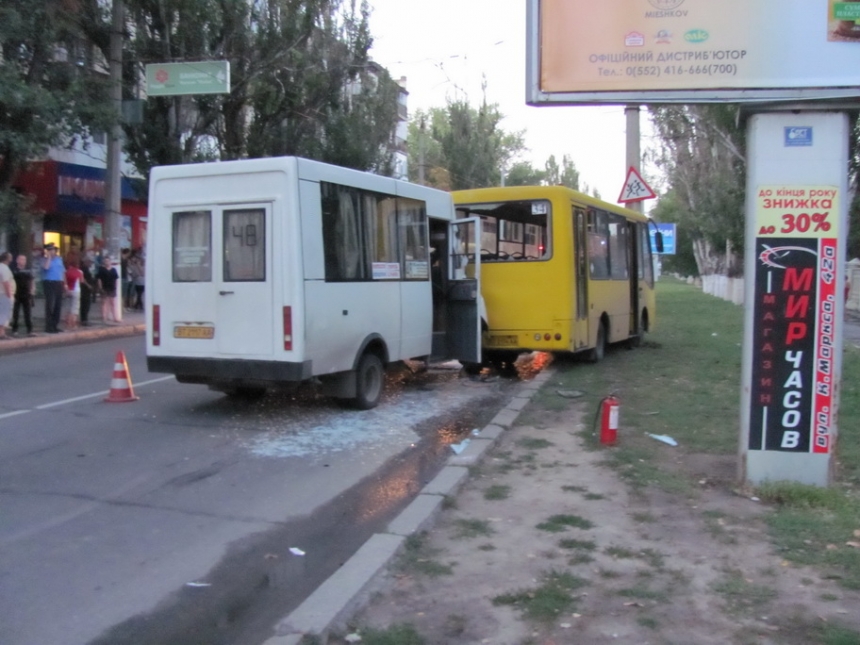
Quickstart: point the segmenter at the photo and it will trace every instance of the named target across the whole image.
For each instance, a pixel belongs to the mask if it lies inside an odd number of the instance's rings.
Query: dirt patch
[[[666,446],[657,459],[690,482],[687,488],[669,494],[655,485],[632,490],[605,460],[612,448],[587,450],[582,409],[575,404],[563,411],[528,410],[527,425],[517,425],[503,435],[429,533],[410,539],[406,553],[389,570],[368,607],[352,621],[357,632],[410,624],[427,645],[459,643],[525,644],[596,643],[798,644],[854,642],[839,639],[841,629],[860,631],[860,594],[844,590],[817,570],[790,565],[771,549],[763,520],[767,507],[733,490],[734,459],[682,453],[683,448]],[[342,634],[328,642],[346,643]]]

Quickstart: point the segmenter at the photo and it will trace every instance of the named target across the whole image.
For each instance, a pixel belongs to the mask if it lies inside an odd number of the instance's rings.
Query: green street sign
[[[146,65],[146,83],[148,96],[164,96],[230,93],[230,70],[228,61],[201,61],[194,62],[151,64]]]

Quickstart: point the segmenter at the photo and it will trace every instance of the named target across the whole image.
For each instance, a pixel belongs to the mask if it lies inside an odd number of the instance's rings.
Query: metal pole
[[[629,105],[625,107],[626,127],[626,157],[627,167],[624,169],[627,176],[627,171],[631,166],[641,175],[640,129],[640,105]],[[643,205],[642,201],[629,203],[625,206],[642,214],[643,210]]]
[[[122,110],[122,73],[123,17],[124,11],[123,0],[113,0],[112,9],[112,26],[110,35],[109,52],[110,100],[115,112],[116,121],[110,130],[108,138],[105,196],[105,242],[107,251],[118,268],[120,263],[121,201],[121,177],[122,131],[120,122]],[[117,321],[122,319],[123,302],[122,283],[118,281],[118,295],[116,299],[115,315]]]

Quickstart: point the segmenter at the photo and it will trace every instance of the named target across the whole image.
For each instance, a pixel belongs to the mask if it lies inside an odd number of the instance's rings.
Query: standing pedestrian
[[[83,273],[77,265],[78,261],[70,255],[67,259],[68,267],[65,273],[66,296],[65,301],[65,321],[66,329],[69,330],[77,328],[80,308],[81,296],[81,284],[83,281]]]
[[[47,243],[44,248],[44,257],[42,265],[43,287],[45,298],[45,309],[46,333],[60,333],[59,326],[64,288],[65,267],[62,260],[59,256],[57,247],[52,243]]]
[[[121,289],[122,306],[125,311],[130,310],[133,290],[133,282],[130,277],[129,272],[129,264],[131,256],[131,252],[129,248],[121,248],[120,265]]]
[[[85,257],[82,262],[82,268],[83,278],[81,285],[80,324],[83,326],[89,326],[89,312],[97,287],[97,283],[93,267],[93,260],[89,257]]]
[[[32,317],[32,310],[35,294],[35,278],[32,271],[27,268],[27,256],[22,254],[17,256],[13,274],[16,284],[16,291],[12,319],[10,329],[13,334],[17,334],[19,323],[19,315],[23,312],[23,317],[28,336],[34,336]]]
[[[144,302],[143,298],[145,287],[145,264],[140,249],[136,249],[133,253],[130,259],[128,268],[130,277],[133,281],[134,297],[131,307],[135,310],[144,310]]]
[[[98,290],[102,297],[101,307],[103,321],[107,324],[117,324],[115,313],[115,303],[117,295],[117,284],[120,278],[116,268],[112,266],[111,256],[105,255],[102,264],[97,273],[97,278]]]
[[[6,334],[6,328],[12,313],[13,303],[16,291],[16,283],[9,265],[12,259],[12,254],[8,252],[0,253],[0,340],[5,340],[9,338]]]

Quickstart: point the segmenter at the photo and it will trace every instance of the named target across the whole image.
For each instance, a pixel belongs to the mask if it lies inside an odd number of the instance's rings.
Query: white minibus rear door
[[[480,289],[480,218],[468,218],[454,221],[449,224],[448,282],[446,298],[447,302],[447,344],[450,356],[464,363],[481,363],[481,321],[484,307]]]
[[[217,329],[215,336],[218,352],[224,354],[256,356],[268,355],[273,352],[273,328],[274,324],[272,259],[271,207],[268,203],[250,205],[222,207],[220,221],[220,245],[221,259],[215,280]]]

